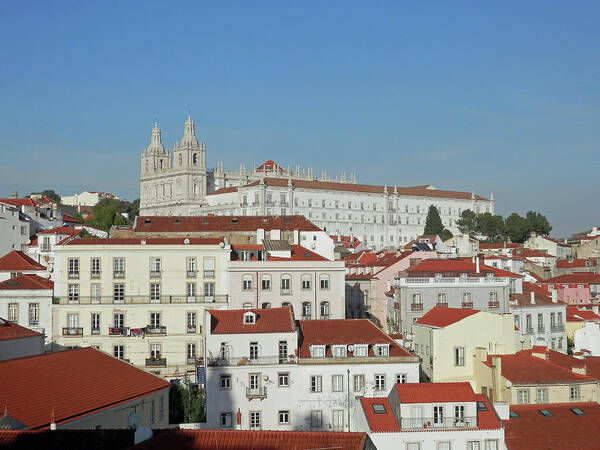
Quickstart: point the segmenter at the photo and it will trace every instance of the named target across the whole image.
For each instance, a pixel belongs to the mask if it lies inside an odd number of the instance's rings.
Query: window
[[[570,389],[570,400],[579,400],[580,396],[580,391],[579,386],[571,386]]]
[[[309,425],[313,428],[318,428],[322,427],[322,411],[320,410],[311,410],[311,425]]]
[[[231,427],[232,425],[232,415],[231,411],[226,413],[221,413],[220,416],[220,426],[223,428]]]
[[[343,390],[343,375],[332,375],[332,392],[342,392]]]
[[[485,450],[498,450],[498,440],[484,440]]]
[[[124,313],[114,313],[113,317],[114,321],[114,327],[117,328],[123,328],[124,326]]]
[[[260,430],[261,428],[261,412],[259,411],[252,411],[249,413],[250,425],[250,429],[253,430]]]
[[[79,300],[79,285],[77,284],[69,284],[68,287],[68,301],[71,302],[78,302]]]
[[[248,302],[245,302],[244,304],[243,302],[242,309],[248,310],[246,309],[250,309],[252,308],[252,304]]]
[[[455,422],[464,422],[464,411],[465,407],[461,405],[457,405],[456,407],[455,405],[455,415],[454,413]]]
[[[261,289],[264,290],[268,291],[271,290],[271,277],[268,275],[263,275],[261,279]]]
[[[478,441],[468,441],[467,444],[467,450],[480,450],[480,442]]]
[[[124,258],[120,257],[118,257],[113,259],[113,274],[114,278],[124,278],[125,274],[125,262]]]
[[[98,283],[94,283],[90,284],[90,299],[92,302],[96,302],[100,301],[100,284]]]
[[[122,345],[114,345],[113,348],[113,356],[119,359],[124,359],[124,346]]]
[[[328,319],[329,317],[329,302],[325,301],[324,301],[320,303],[320,313],[321,319]]]
[[[204,294],[205,300],[206,302],[210,302],[214,301],[215,289],[215,283],[213,282],[205,282],[204,285]]]
[[[365,345],[355,345],[354,356],[357,357],[367,357],[367,353],[368,347]]]
[[[570,410],[576,415],[585,415],[585,413],[579,408],[571,408]]]
[[[211,257],[207,257],[203,259],[203,267],[204,277],[207,278],[213,278],[215,275],[215,258]]]
[[[221,390],[227,390],[231,389],[231,375],[227,374],[222,374],[221,376],[220,374],[219,385]]]
[[[242,278],[242,290],[249,291],[247,290],[252,290],[252,276],[248,274],[244,274]]]
[[[195,277],[197,268],[196,262],[196,258],[194,257],[187,257],[186,260],[186,266],[187,276],[190,277]]]
[[[151,344],[150,347],[150,357],[156,359],[160,358],[161,356],[161,344]]]
[[[407,383],[407,374],[397,374],[396,377],[396,383]]]
[[[160,313],[156,312],[151,312],[150,315],[150,327],[154,328],[159,327],[160,327],[160,321],[161,317]]]
[[[160,284],[158,283],[151,283],[150,286],[150,301],[153,302],[160,302]]]
[[[194,360],[194,364],[195,363],[196,357],[196,344],[194,343],[187,343],[186,346],[186,352],[188,360]]]
[[[287,373],[279,373],[278,376],[278,386],[281,387],[289,387],[289,373],[285,372]]]
[[[385,389],[385,374],[376,374],[375,377],[375,384],[374,389],[377,391],[384,391]]]
[[[285,424],[289,424],[289,410],[280,410],[278,413],[278,422],[280,425]]]
[[[389,349],[388,345],[376,345],[375,348],[376,356],[382,357],[386,357],[389,356]]]
[[[258,346],[258,342],[250,342],[249,349],[249,359],[252,360],[257,360],[258,358],[258,354],[259,350]]]
[[[190,282],[192,283],[186,283],[186,290],[187,298],[188,302],[195,302],[196,292],[196,283]]]
[[[365,375],[363,374],[358,374],[353,376],[353,381],[354,391],[357,392],[363,391],[365,387]]]
[[[39,303],[29,303],[29,325],[32,326],[37,326],[39,323]]]
[[[418,294],[412,294],[412,303],[415,304],[420,304],[421,302],[421,294],[416,293]]]
[[[291,276],[289,275],[282,275],[281,280],[281,293],[287,295],[291,294]]]
[[[528,404],[529,402],[529,390],[527,389],[521,389],[517,390],[517,400],[518,404]]]
[[[98,313],[92,313],[91,316],[91,333],[94,334],[99,334],[100,330],[100,314]]]
[[[347,349],[345,345],[334,345],[332,348],[332,353],[334,358],[343,358],[347,356]]]
[[[540,409],[539,412],[545,417],[553,417],[553,415],[549,410],[545,409]]]
[[[123,284],[118,283],[113,285],[113,300],[116,302],[123,302],[124,300],[124,284]]]
[[[329,276],[327,275],[321,275],[320,278],[320,289],[323,290],[329,290]]]
[[[437,302],[438,304],[443,303],[447,303],[447,297],[445,292],[441,292],[437,293]]]
[[[77,258],[68,258],[68,277],[71,278],[79,278],[79,259]]]
[[[440,441],[436,442],[436,450],[451,450],[451,445],[450,441]]]
[[[301,285],[303,290],[310,290],[311,288],[311,278],[310,274],[303,274],[301,278]]]
[[[471,292],[463,292],[462,295],[462,301],[465,303],[471,303],[472,299],[472,297]]]
[[[333,431],[343,431],[344,425],[344,410],[333,410],[333,415],[332,420],[333,424]]]
[[[443,422],[443,406],[434,406],[433,411],[433,419],[434,419],[433,423],[436,424],[442,424]]]
[[[465,348],[463,347],[455,347],[454,350],[454,354],[455,366],[463,366],[465,365],[464,354]]]
[[[310,319],[311,317],[311,303],[309,302],[303,302],[302,305],[302,318],[305,319]]]
[[[100,262],[100,258],[94,257],[95,258],[91,258],[90,268],[91,278],[99,278],[100,276],[100,266],[101,268]]]
[[[261,308],[264,309],[272,308],[271,307],[271,303],[269,302],[264,302],[261,304]]]
[[[19,316],[19,304],[17,303],[10,303],[8,306],[8,320],[12,322],[18,322]]]
[[[548,403],[548,389],[546,388],[538,388],[540,389],[536,389],[536,403]]]
[[[311,392],[322,392],[322,376],[311,376]]]
[[[255,314],[250,312],[251,313],[245,313],[244,316],[244,323],[247,324],[254,324],[256,319]]]
[[[514,325],[517,330],[520,330],[520,316],[514,316]]]
[[[311,348],[311,357],[316,358],[321,358],[325,357],[325,346],[323,345],[312,345]]]

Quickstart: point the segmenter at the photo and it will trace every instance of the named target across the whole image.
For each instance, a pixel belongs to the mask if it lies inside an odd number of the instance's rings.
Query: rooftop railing
[[[153,303],[168,304],[197,303],[227,303],[228,299],[228,295],[200,296],[193,296],[193,297],[182,295],[175,296],[167,295],[153,298],[149,295],[145,296],[130,296],[126,295],[121,299],[116,299],[112,296],[79,296],[78,298],[60,297],[54,297],[53,304],[130,304],[149,304]]]
[[[446,429],[469,428],[477,428],[477,417],[462,417],[460,418],[450,417],[435,418],[400,418],[400,429]]]

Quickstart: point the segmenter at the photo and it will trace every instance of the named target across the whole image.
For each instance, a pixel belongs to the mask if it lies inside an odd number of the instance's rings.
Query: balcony
[[[190,334],[195,334],[196,332],[196,325],[187,325],[187,333]]]
[[[214,278],[215,274],[215,271],[213,270],[204,270],[204,277],[207,278]]]
[[[109,327],[109,333],[108,331],[109,336],[127,336],[129,331],[129,327]]]
[[[51,247],[48,245],[42,245],[41,250],[41,252],[49,252],[51,251]]]
[[[147,367],[166,367],[167,363],[167,362],[166,358],[154,357],[150,357],[152,358],[146,358],[145,365]]]
[[[563,324],[559,324],[557,325],[551,325],[550,330],[551,328],[551,332],[561,332],[565,331],[565,328]]]
[[[545,333],[545,327],[541,326],[543,327],[538,327],[537,332],[539,334]]]
[[[530,335],[534,334],[534,332],[533,327],[527,327],[524,334],[526,334]]]
[[[78,271],[76,272],[69,272],[68,274],[68,278],[71,279],[78,279],[79,277],[79,273]]]
[[[82,337],[83,335],[83,328],[81,327],[63,327],[62,330],[62,334],[63,336],[74,337]]]
[[[321,314],[320,319],[323,320],[328,320],[330,317],[330,315],[328,314]]]
[[[195,278],[197,274],[197,271],[193,270],[188,270],[186,273],[187,278]]]
[[[282,288],[281,290],[281,294],[284,295],[291,295],[292,291],[291,293],[291,288]]]
[[[91,334],[94,335],[99,335],[100,333],[100,328],[91,328]]]
[[[463,301],[461,304],[461,308],[466,309],[472,309],[473,307],[473,302],[467,302]]]
[[[101,273],[98,271],[94,272],[93,270],[90,275],[91,278],[94,279],[99,279],[101,277]]]
[[[302,315],[301,318],[301,320],[311,320],[311,315]]]
[[[126,278],[125,277],[125,272],[123,271],[114,271],[113,274],[113,278],[118,279]]]
[[[489,301],[488,304],[488,308],[491,309],[496,309],[500,307],[500,302],[496,301]]]
[[[195,357],[190,357],[188,356],[186,360],[187,365],[196,365],[198,363],[198,359]]]
[[[53,304],[68,304],[72,303],[87,304],[147,304],[152,303],[171,304],[194,303],[227,303],[228,299],[228,295],[201,296],[171,295],[167,295],[158,297],[154,297],[154,302],[149,295],[143,296],[144,295],[133,296],[123,296],[116,298],[113,296],[101,296],[83,297],[81,296],[69,298],[68,296],[62,297],[57,297],[53,298]]]
[[[246,396],[249,400],[256,399],[261,399],[261,400],[267,397],[267,392],[266,387],[262,386],[264,387],[254,388],[246,388]]]
[[[411,306],[411,311],[422,311],[423,309],[423,304],[421,303],[412,303]]]
[[[146,334],[146,335],[153,336],[165,336],[167,333],[167,327],[165,326],[158,326],[148,325],[145,330]]]
[[[268,365],[291,364],[297,364],[297,358],[293,355],[291,355],[286,358],[281,358],[278,356],[267,356],[250,359],[247,357],[216,357],[208,358],[207,363],[208,367],[221,366],[235,366],[258,365]]]
[[[432,418],[401,418],[400,423],[400,429],[450,429],[477,428],[477,417],[463,417],[459,419],[452,417],[444,417],[442,418],[437,418],[437,422]]]
[[[161,271],[159,270],[151,270],[149,273],[150,278],[160,278],[161,276]]]
[[[448,308],[448,303],[446,302],[438,302],[436,305],[437,307]]]

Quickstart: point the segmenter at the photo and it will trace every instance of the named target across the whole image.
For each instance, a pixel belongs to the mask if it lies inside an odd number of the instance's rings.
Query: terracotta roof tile
[[[522,276],[511,272],[488,266],[480,262],[480,272],[476,274],[476,263],[469,260],[461,259],[426,259],[406,270],[408,276],[414,276],[418,277],[423,276],[432,277],[441,272],[442,276],[456,277],[463,273],[467,273],[468,276],[473,277],[478,276],[483,277],[490,273],[497,277],[522,278]]]
[[[36,202],[30,198],[0,198],[0,203],[9,204],[9,205],[18,206],[29,206],[33,207],[37,206]]]
[[[207,310],[211,317],[211,334],[233,334],[256,333],[290,333],[295,332],[295,328],[293,320],[293,314],[290,307],[283,307],[281,308],[222,310]],[[256,322],[253,324],[245,324],[243,316],[250,311],[256,314]]]
[[[0,377],[3,381],[0,387],[0,396],[2,404],[6,406],[11,416],[33,429],[48,427],[53,411],[57,424],[74,420],[86,415],[168,388],[170,383],[102,352],[89,348],[64,351],[0,362]]]
[[[579,283],[600,284],[600,274],[595,273],[591,272],[573,272],[575,273],[559,275],[555,277],[540,281],[540,283],[544,284],[563,283]]]
[[[419,318],[415,324],[431,326],[442,328],[451,325],[480,312],[479,310],[455,308],[438,307],[436,306],[427,312],[426,314]]]
[[[572,268],[579,268],[596,266],[597,264],[595,259],[558,259],[556,262],[556,267],[561,269]]]
[[[35,274],[22,274],[1,282],[0,283],[0,290],[53,290],[53,281],[39,276]]]
[[[360,401],[370,429],[374,432],[399,432],[400,428],[396,419],[392,411],[387,398],[373,398],[361,397]],[[381,405],[385,410],[384,414],[380,412],[376,413],[375,412],[372,405]]]
[[[67,226],[64,226],[60,227],[56,227],[51,229],[45,230],[38,232],[38,234],[55,234],[74,235],[78,234],[82,231],[81,230],[77,230],[72,227]]]
[[[566,322],[583,322],[587,321],[600,322],[600,316],[592,310],[583,309],[579,309],[577,305],[567,305],[566,310]]]
[[[0,271],[46,271],[46,268],[21,251],[13,250],[0,258]]]
[[[107,246],[138,245],[145,245],[149,246],[154,245],[217,245],[224,240],[220,238],[194,238],[174,237],[172,238],[90,238],[69,240],[65,245],[74,246],[100,245]],[[183,241],[188,240],[187,244]]]
[[[421,403],[444,402],[475,402],[476,398],[475,394],[469,382],[443,382],[441,383],[399,383],[394,386],[395,392],[401,403]]]
[[[25,338],[37,336],[44,336],[39,333],[24,327],[12,322],[0,318],[0,341],[5,340],[9,340]]]

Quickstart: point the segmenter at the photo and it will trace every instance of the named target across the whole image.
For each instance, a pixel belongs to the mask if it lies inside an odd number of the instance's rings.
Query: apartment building
[[[358,397],[385,395],[392,384],[399,382],[415,383],[419,380],[418,359],[412,356],[369,321],[364,319],[348,320],[329,320],[325,324],[318,320],[295,321],[291,307],[281,308],[218,311],[210,311],[206,318],[207,372],[207,403],[212,405],[208,412],[207,428],[235,428],[243,429],[328,431],[356,431],[352,419],[352,412],[358,405]]]
[[[344,263],[340,261],[331,261],[304,247],[290,244],[287,240],[264,239],[261,244],[236,244],[231,246],[231,260],[228,266],[228,276],[230,284],[230,308],[235,309],[264,308],[292,306],[295,317],[300,317],[304,320],[317,319],[345,319],[344,274]]]
[[[227,267],[230,250],[221,239],[199,238],[120,238],[114,239],[75,239],[57,247],[55,268],[56,276],[53,311],[53,343],[56,348],[82,346],[92,346],[165,377],[179,377],[188,372],[193,374],[196,363],[203,355],[203,316],[206,308],[226,308],[228,299]]]
[[[399,449],[414,450],[447,450],[456,449],[479,450],[505,450],[503,425],[492,405],[484,394],[475,394],[470,384],[466,382],[447,383],[396,384],[392,388],[388,396],[379,398],[364,397],[360,399],[360,407],[355,410],[357,430],[367,432],[377,450],[395,450]]]
[[[556,290],[559,301],[572,305],[584,305],[589,304],[600,296],[600,274],[588,272],[576,272],[569,274],[565,274],[539,281],[537,284],[545,288],[550,292]]]
[[[82,230],[67,226],[62,226],[38,232],[37,236],[27,247],[27,255],[42,265],[47,267],[51,278],[53,278],[54,272],[54,258],[55,260],[54,250],[57,245],[61,245],[69,240],[78,236]]]
[[[26,247],[30,241],[30,223],[20,217],[19,209],[17,206],[6,204],[0,202],[0,235],[3,237],[0,241],[0,255],[3,255],[13,250],[18,250],[25,251]]]
[[[399,304],[400,316],[399,332],[412,333],[412,324],[435,306],[469,309],[484,310],[497,313],[509,313],[509,293],[522,293],[522,276],[481,264],[476,257],[475,261],[460,259],[429,259],[421,262],[398,274],[395,280],[396,300]]]

